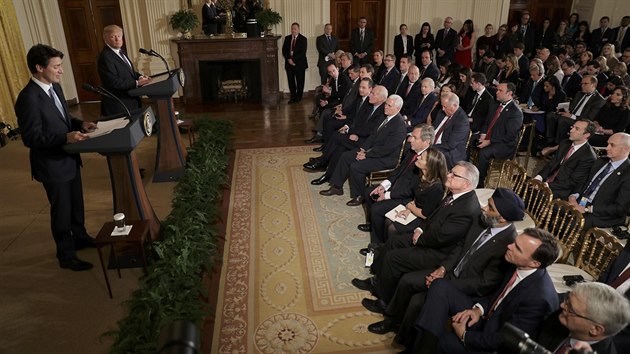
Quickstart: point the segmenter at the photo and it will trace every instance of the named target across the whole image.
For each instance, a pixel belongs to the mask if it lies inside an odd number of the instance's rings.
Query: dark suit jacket
[[[412,56],[414,51],[414,41],[412,36],[411,35],[407,35],[407,50],[405,53],[402,40],[402,36],[403,35],[399,34],[394,37],[394,54],[396,57],[398,62],[402,56],[403,55],[408,54],[406,55]]]
[[[486,89],[482,94],[472,112],[471,119],[472,117],[472,122],[470,128],[473,133],[480,131],[485,124],[487,118],[489,114],[490,106],[494,103],[494,98],[492,94]],[[470,111],[473,109],[473,101],[478,92],[474,92],[472,95],[468,95],[465,109],[466,113],[471,113]]]
[[[576,151],[561,165],[561,162],[567,153],[572,144],[571,140],[567,139],[560,143],[557,151],[550,161],[548,162],[538,174],[545,181],[559,168],[558,173],[554,180],[549,186],[553,192],[555,198],[567,200],[570,194],[578,188],[583,185],[596,158],[592,148],[588,142],[583,145],[580,149]]]
[[[529,64],[530,62],[528,58],[524,53],[518,60],[519,72],[519,77],[525,81],[530,77],[529,68]]]
[[[57,183],[71,181],[78,172],[81,162],[79,154],[68,154],[62,148],[66,143],[67,139],[66,134],[72,131],[81,130],[82,121],[69,114],[61,87],[57,84],[52,85],[61,102],[67,119],[61,115],[50,96],[45,92],[33,81],[29,80],[28,84],[19,94],[15,106],[15,111],[20,129],[23,142],[29,149],[32,176],[39,182],[48,183]]]
[[[495,235],[489,240],[472,255],[462,269],[458,277],[453,274],[454,270],[470,248],[486,227],[481,224],[479,218],[471,227],[459,252],[452,252],[442,265],[446,268],[446,274],[445,278],[469,296],[478,297],[485,296],[495,290],[505,275],[507,263],[504,258],[508,245],[513,242],[517,234],[515,227],[511,224],[509,227]]]
[[[529,57],[534,53],[536,36],[535,27],[533,23],[529,22],[527,26],[527,29],[524,36],[522,35],[521,30],[521,26],[519,23],[519,28],[517,32],[517,37],[518,41],[522,42],[525,46],[524,53],[525,56]]]
[[[400,112],[401,115],[408,115],[413,113],[417,107],[421,96],[421,81],[417,80],[411,87],[411,89],[407,95],[407,90],[410,83],[406,77],[399,89],[397,94],[403,98],[404,102]]]
[[[445,29],[443,28],[437,31],[435,38],[436,57],[439,61],[440,58],[444,58],[448,59],[452,62],[454,57],[455,49],[459,41],[457,31],[450,28],[445,39],[444,33]],[[440,57],[437,52],[437,49],[441,49],[445,51],[444,57]]]
[[[441,143],[433,146],[444,154],[449,170],[456,162],[466,160],[466,144],[470,130],[469,122],[466,112],[460,107],[451,118],[444,126],[441,137]],[[439,111],[436,118],[432,123],[433,127],[437,129],[442,120],[446,117],[443,111]]]
[[[399,82],[400,77],[400,73],[398,69],[394,67],[388,72],[390,73],[384,73],[383,76],[378,84],[383,86],[388,89],[388,93],[389,95],[393,94]]]
[[[431,62],[425,69],[420,62],[419,64],[420,74],[421,74],[420,79],[421,80],[425,78],[430,78],[434,80],[435,83],[440,75],[440,74],[439,70],[437,66],[434,62]]]
[[[316,46],[318,53],[318,66],[326,65],[330,62],[325,60],[326,56],[330,53],[335,53],[339,48],[338,40],[335,36],[331,35],[330,41],[328,41],[324,33],[316,38]]]
[[[327,99],[328,103],[327,107],[333,107],[341,103],[350,90],[352,85],[352,82],[348,76],[339,73],[336,86],[333,78],[330,84],[331,90],[331,94]]]
[[[543,88],[544,86],[544,76],[537,83],[532,92],[532,88],[535,82],[530,78],[523,84],[519,97],[519,101],[522,103],[527,104],[531,96],[533,102],[536,107],[541,107],[542,102],[542,98],[545,93]]]
[[[384,111],[384,104],[380,104],[374,111],[373,106],[364,105],[361,111],[355,115],[349,130],[347,134],[356,134],[359,138],[360,145],[377,129],[385,118]]]
[[[569,77],[567,81],[564,85],[563,88],[567,96],[568,97],[572,99],[576,96],[577,93],[581,91],[581,83],[582,77],[577,71],[573,71],[575,72]]]
[[[216,5],[209,6],[210,5],[206,4],[202,5],[202,29],[205,34],[217,34],[218,25],[216,17],[218,16],[218,13]]]
[[[375,37],[374,32],[368,28],[365,28],[364,38],[363,45],[361,44],[360,37],[360,32],[358,27],[353,29],[351,33],[351,38],[350,45],[351,51],[353,55],[357,54],[366,53],[370,56],[372,52],[372,49]]]
[[[549,316],[542,324],[540,328],[540,333],[536,341],[548,350],[552,352],[556,350],[569,335],[568,329],[560,323],[559,316],[562,310],[558,310]],[[617,352],[613,344],[612,338],[609,337],[591,345],[592,349],[598,353],[616,354]]]
[[[419,183],[419,176],[417,172],[417,168],[411,161],[417,153],[410,149],[405,153],[405,157],[398,167],[389,174],[388,179],[391,183],[392,187],[390,189],[390,199],[398,200],[399,199],[407,200],[413,198],[415,189]]]
[[[366,151],[366,159],[378,159],[387,165],[395,166],[398,161],[400,152],[401,145],[406,136],[406,129],[403,117],[399,114],[398,114],[378,130],[378,126],[374,131],[362,145],[361,147]]]
[[[609,227],[617,225],[625,224],[625,218],[630,207],[630,161],[626,159],[624,163],[611,173],[601,185],[592,202],[593,208],[593,214],[587,213],[584,216],[592,219],[592,225],[599,227]],[[581,193],[585,191],[590,183],[597,173],[609,160],[601,158],[596,160],[591,169],[588,178],[586,178],[582,188],[578,189],[581,198]]]
[[[358,79],[357,78],[355,82],[352,82],[349,78],[350,85],[349,89],[343,99],[341,103],[342,105],[342,110],[347,110],[348,108],[353,106],[357,99],[359,95],[358,92],[359,84],[360,80]]]
[[[621,41],[621,45],[619,48],[615,47],[615,50],[620,53],[624,53],[622,52],[628,47],[630,47],[630,27],[626,29],[624,36]],[[614,36],[611,42],[615,42],[617,39],[620,28],[621,27],[617,27],[614,31]]]
[[[410,127],[408,128],[413,128],[415,125],[426,122],[427,118],[438,98],[436,92],[430,92],[424,100],[422,95],[418,98],[418,102],[421,102],[412,113],[408,114],[408,118],[410,121]]]
[[[604,32],[600,26],[591,32],[590,49],[593,53],[600,53],[603,44],[608,43],[614,43],[616,39],[615,35],[616,33],[612,27],[608,27]]]
[[[118,55],[106,45],[101,52],[98,59],[98,71],[101,82],[104,88],[120,99],[129,110],[137,109],[141,107],[140,97],[132,97],[127,92],[132,89],[136,88],[136,81],[142,76],[131,67]],[[123,113],[124,109],[114,100],[107,97],[103,96],[101,102],[101,115],[106,116]]]
[[[594,92],[593,96],[588,100],[581,112],[579,118],[584,119],[594,120],[602,106],[605,104],[605,100],[598,92]],[[582,92],[578,92],[570,104],[569,109],[571,112],[576,107],[581,99],[585,94]]]
[[[630,242],[628,242],[621,253],[603,273],[599,277],[598,281],[607,284],[611,284],[624,269],[629,262],[630,264]],[[619,354],[625,354],[630,353],[630,326],[628,326],[613,337],[613,341]],[[625,292],[625,297],[630,301],[630,290]]]
[[[491,146],[501,146],[500,153],[499,155],[493,157],[500,159],[504,159],[512,156],[517,148],[517,142],[523,120],[523,114],[521,110],[514,101],[511,101],[502,111],[492,130],[491,140]],[[488,114],[485,124],[481,131],[481,133],[485,134],[493,118],[499,103],[495,102],[490,108]]]
[[[306,53],[308,45],[307,44],[307,38],[301,34],[298,34],[292,56],[291,52],[292,34],[285,37],[282,49],[282,53],[285,60],[285,70],[293,68],[288,62],[289,58],[294,60],[296,70],[304,70],[308,68]]]

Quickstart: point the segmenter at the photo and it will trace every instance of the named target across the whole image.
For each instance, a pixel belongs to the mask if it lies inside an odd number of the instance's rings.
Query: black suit
[[[435,269],[454,252],[459,252],[464,239],[472,224],[479,218],[480,208],[478,200],[474,191],[470,191],[460,196],[448,205],[441,204],[426,220],[423,232],[416,244],[412,245],[412,237],[408,234],[397,234],[389,238],[376,258],[373,266],[378,280],[376,289],[380,299],[387,303],[391,300],[401,277],[407,273],[427,269]]]
[[[457,252],[452,252],[442,264],[447,271],[444,279],[448,280],[467,295],[473,297],[481,297],[486,296],[493,292],[504,277],[507,266],[504,256],[508,245],[513,242],[517,233],[515,227],[512,225],[496,234],[471,255],[459,274],[455,276],[453,272],[476,240],[486,230],[478,219],[470,229],[465,239],[463,247]],[[386,314],[392,317],[395,322],[400,322],[402,314],[404,316],[397,340],[401,343],[413,342],[413,325],[421,311],[426,295],[425,277],[431,273],[433,268],[421,271],[407,273],[401,278],[393,298],[387,307]]]
[[[620,254],[604,272],[599,277],[598,281],[609,285],[616,280],[621,273],[630,262],[630,242],[628,242]],[[619,354],[630,354],[630,325],[623,329],[623,330],[613,337],[613,341]],[[630,301],[630,289],[623,294]]]
[[[474,91],[474,95],[468,95],[468,101],[465,108],[464,108],[466,112],[472,120],[470,125],[470,129],[473,133],[477,133],[481,131],[482,127],[486,124],[486,120],[489,114],[490,107],[494,101],[493,95],[486,89],[485,89],[476,103],[474,105],[474,100],[478,93]]]
[[[420,62],[418,66],[420,70],[420,80],[427,78],[431,78],[435,82],[437,82],[438,77],[439,79],[440,74],[439,70],[437,66],[434,62],[431,62],[430,64],[426,66],[426,69]]]
[[[400,77],[400,71],[394,67],[388,71],[390,72],[385,71],[383,75],[377,84],[384,86],[388,91],[389,96],[394,93],[396,88],[399,83]]]
[[[584,229],[587,230],[593,226],[605,228],[625,224],[625,218],[630,207],[630,162],[627,158],[620,166],[611,173],[608,176],[601,184],[591,203],[593,207],[593,213],[584,213],[585,220]],[[608,161],[604,157],[596,160],[591,169],[588,177],[580,188],[575,191],[581,194],[577,197],[578,201],[598,172]]]
[[[573,99],[576,95],[581,89],[581,84],[582,76],[575,70],[570,77],[565,76],[562,83],[562,87],[566,94],[568,98]]]
[[[57,246],[57,259],[62,260],[70,260],[76,258],[75,241],[80,238],[88,237],[84,224],[84,209],[80,168],[81,160],[79,154],[68,154],[62,148],[67,142],[67,133],[81,130],[82,121],[69,114],[63,92],[59,84],[53,84],[53,88],[62,105],[64,116],[60,113],[51,97],[37,84],[30,79],[24,89],[19,93],[15,106],[15,111],[20,127],[23,143],[30,149],[29,153],[32,177],[43,184],[51,207],[51,230]]]
[[[418,124],[425,123],[438,98],[436,92],[432,92],[425,97],[420,95],[419,100],[420,103],[413,112],[408,115],[408,118],[410,122],[408,129],[413,129],[414,126]]]
[[[526,81],[530,76],[529,69],[529,65],[530,61],[527,57],[527,56],[523,54],[518,60],[519,72],[519,77],[524,81]]]
[[[615,42],[615,48],[616,52],[621,53],[627,48],[630,47],[630,26],[628,26],[625,31],[624,36],[621,40],[621,45],[617,46],[616,42],[618,37],[618,34],[621,28],[622,27],[619,27],[615,28],[614,32],[614,36],[611,42]]]
[[[289,35],[285,37],[282,49],[282,53],[285,60],[285,71],[286,69],[290,94],[293,101],[301,100],[303,94],[305,78],[305,72],[308,67],[306,54],[307,48],[307,38],[301,34],[298,34],[296,38],[294,47],[292,51],[293,36]],[[293,59],[294,65],[289,64],[289,59]]]
[[[537,334],[540,325],[544,319],[559,308],[558,297],[550,277],[545,269],[537,269],[534,273],[528,276],[517,284],[503,299],[489,318],[483,319],[467,330],[464,343],[453,333],[445,333],[444,329],[448,318],[452,315],[470,308],[475,304],[474,300],[455,287],[451,282],[440,279],[433,282],[428,292],[426,301],[416,325],[417,327],[430,332],[439,338],[439,344],[440,352],[446,353],[492,352],[498,349],[503,341],[500,330],[504,323],[508,322],[533,336]],[[483,307],[486,317],[496,299],[497,299],[513,273],[509,272],[494,293],[477,301]]]
[[[591,38],[589,48],[591,52],[596,53],[600,53],[602,46],[606,43],[614,43],[616,39],[615,32],[612,27],[607,27],[604,31],[600,26],[591,32]]]
[[[404,48],[401,34],[399,34],[394,37],[394,54],[396,58],[396,67],[399,67],[400,59],[403,55],[407,55],[412,57],[414,50],[414,41],[412,35],[406,35],[407,41],[407,49],[405,52]]]
[[[537,107],[541,107],[543,98],[543,95],[547,94],[543,90],[544,84],[544,77],[541,77],[534,86],[534,82],[531,78],[526,81],[523,85],[519,97],[519,102],[529,105],[529,99],[531,98],[533,105]]]
[[[404,102],[400,112],[400,114],[405,116],[408,115],[413,114],[418,105],[419,100],[422,94],[421,91],[421,82],[422,81],[418,80],[410,86],[410,83],[406,77],[399,89],[397,93],[399,95],[403,98]]]
[[[532,57],[535,53],[535,43],[536,35],[534,25],[530,22],[526,25],[526,29],[523,35],[520,23],[517,33],[517,39],[524,44],[525,48],[524,49],[524,55],[528,57]]]
[[[447,59],[452,62],[453,62],[455,50],[459,42],[457,31],[451,28],[449,29],[447,34],[445,36],[445,29],[443,28],[436,33],[435,39],[436,57],[438,61],[441,59]],[[445,51],[444,56],[440,56],[436,49],[441,49]]]
[[[518,137],[523,123],[523,113],[513,100],[504,107],[492,129],[492,133],[490,139],[491,144],[487,146],[479,151],[477,166],[480,173],[480,183],[483,183],[489,166],[490,160],[495,159],[508,159],[513,156],[517,148]],[[491,124],[497,109],[500,106],[498,102],[490,107],[485,124],[481,131],[482,134],[486,134]]]
[[[566,200],[572,192],[584,184],[585,179],[587,178],[591,167],[596,158],[596,156],[588,141],[576,151],[574,151],[568,159],[562,163],[562,162],[573,143],[567,139],[560,143],[558,150],[552,158],[542,169],[538,174],[544,182],[557,171],[557,174],[549,186],[553,192],[555,198]]]
[[[137,87],[137,81],[141,75],[134,70],[133,66],[130,66],[131,62],[125,53],[121,49],[121,53],[125,56],[129,63],[125,61],[108,46],[106,45],[101,52],[98,59],[98,71],[101,82],[104,88],[119,98],[130,111],[141,108],[141,102],[140,97],[132,97],[126,92]],[[103,96],[101,102],[101,115],[108,116],[121,113],[124,113],[124,109],[113,99]]]
[[[208,35],[213,34],[217,34],[218,28],[218,23],[217,19],[218,13],[216,5],[207,3],[202,6],[202,27],[204,34]]]
[[[548,139],[555,137],[555,142],[558,143],[566,138],[575,120],[558,115],[550,115],[546,117],[546,132]],[[606,101],[598,92],[594,92],[592,96],[583,104],[583,108],[579,116],[577,114],[575,118],[594,120],[597,116],[597,114]],[[585,94],[580,91],[570,103],[569,107],[569,111],[572,112],[577,109],[580,102]]]
[[[328,77],[327,68],[328,65],[332,60],[327,58],[330,53],[335,53],[339,48],[339,44],[337,38],[331,35],[329,40],[326,35],[322,34],[316,38],[316,46],[318,53],[318,61],[317,63],[319,70],[321,82],[322,85],[326,83]],[[333,58],[332,62],[334,62]]]
[[[563,310],[558,310],[547,318],[542,324],[539,332],[540,334],[536,340],[537,342],[548,350],[553,352],[560,347],[569,336],[569,331],[559,320],[559,316]],[[602,354],[617,354],[611,337],[608,337],[596,343],[590,345],[594,352]]]
[[[449,169],[456,163],[466,159],[466,142],[467,142],[470,130],[470,126],[466,112],[460,107],[444,125],[442,131],[440,144],[435,144],[434,147],[441,151],[444,155]],[[440,110],[437,114],[437,118],[433,120],[432,124],[436,131],[436,136],[439,131],[438,127],[442,121],[446,116],[444,112]]]
[[[351,33],[351,38],[350,45],[351,51],[354,56],[353,62],[361,65],[370,62],[370,56],[372,52],[373,42],[374,44],[375,35],[373,31],[367,28],[364,29],[363,41],[361,41],[360,30],[359,28],[354,28]],[[363,53],[368,54],[362,59],[356,56]]]

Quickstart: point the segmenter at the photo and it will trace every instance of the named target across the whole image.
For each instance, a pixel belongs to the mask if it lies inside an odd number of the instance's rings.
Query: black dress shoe
[[[327,196],[338,195],[340,196],[344,194],[343,189],[337,187],[333,185],[330,189],[322,191],[319,192],[320,195]]]
[[[93,266],[90,262],[86,262],[75,257],[75,258],[67,260],[59,260],[59,264],[61,268],[73,270],[71,271],[83,271],[91,269]]]
[[[370,249],[368,248],[363,248],[361,249],[360,249],[359,253],[363,256],[367,256],[368,252],[369,254]]]
[[[305,140],[305,143],[311,144],[322,143],[322,136],[317,134],[312,137],[312,138]]]
[[[318,147],[311,149],[315,152],[322,152],[324,149],[324,145],[322,145]]]
[[[85,237],[80,237],[74,240],[75,248],[77,250],[79,250],[87,248],[95,248],[96,246],[93,238],[92,238],[88,236],[83,236]]]
[[[329,181],[330,177],[326,174],[325,174],[320,177],[316,179],[311,181],[310,183],[313,185],[320,185],[325,183]]]
[[[321,160],[323,157],[323,155],[322,155],[318,157],[313,157],[309,158],[309,162],[313,162],[319,160]]]
[[[384,314],[387,306],[381,299],[371,300],[373,299],[364,298],[361,302],[364,307],[371,312],[382,314]]]
[[[369,325],[368,328],[369,331],[376,334],[385,334],[390,332],[394,332],[398,330],[398,326],[395,326],[390,319],[386,318],[385,320],[374,323]]]
[[[316,161],[307,163],[303,165],[304,168],[308,170],[317,170],[322,169],[327,167],[328,163],[324,161],[318,160]]]
[[[361,231],[366,232],[371,232],[371,224],[367,223],[365,224],[361,224],[356,227]]]
[[[361,290],[369,291],[373,293],[377,292],[376,291],[375,278],[371,277],[364,280],[359,279],[355,278],[351,280],[352,285]]]
[[[357,196],[346,203],[347,206],[357,206],[361,205],[364,201],[364,200],[363,196]]]

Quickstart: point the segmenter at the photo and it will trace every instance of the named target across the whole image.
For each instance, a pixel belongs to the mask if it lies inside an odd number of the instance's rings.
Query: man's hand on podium
[[[88,139],[90,137],[86,134],[82,133],[78,131],[75,131],[67,133],[67,143],[71,144],[74,143]]]
[[[149,77],[145,76],[140,76],[137,82],[138,87],[140,87],[147,84],[151,82],[153,80]]]

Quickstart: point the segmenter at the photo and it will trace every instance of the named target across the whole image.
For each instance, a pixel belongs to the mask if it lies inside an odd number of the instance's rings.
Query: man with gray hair
[[[418,124],[425,123],[438,98],[436,93],[434,92],[435,86],[434,80],[430,78],[424,78],[421,82],[421,95],[418,101],[419,102],[414,111],[409,113],[406,117],[406,121],[409,130],[410,129]]]
[[[432,122],[436,131],[434,145],[437,148],[444,154],[449,169],[458,161],[466,160],[466,144],[468,140],[470,129],[470,125],[467,114],[460,106],[459,97],[454,93],[449,93],[441,96],[442,111],[437,114],[436,119]]]
[[[348,177],[351,182],[350,190],[352,199],[346,205],[351,206],[357,206],[363,203],[366,189],[365,184],[365,176],[371,172],[395,167],[399,159],[401,146],[406,136],[406,130],[403,118],[399,113],[404,100],[398,95],[391,95],[386,101],[384,107],[385,118],[360,148],[345,152],[341,157],[331,176],[330,182],[331,186],[328,190],[320,191],[322,196],[344,195],[342,187]]]
[[[593,350],[599,353],[616,353],[612,338],[614,336],[630,323],[630,304],[626,298],[609,285],[594,282],[578,283],[567,295],[559,311],[554,313],[542,324],[538,343],[554,353],[566,353],[579,342],[588,342]]]
[[[526,103],[529,108],[534,106],[538,107],[542,106],[543,95],[545,95],[543,82],[545,78],[544,73],[544,65],[532,61],[529,67],[530,78],[526,81],[522,87],[519,97],[520,102]]]

